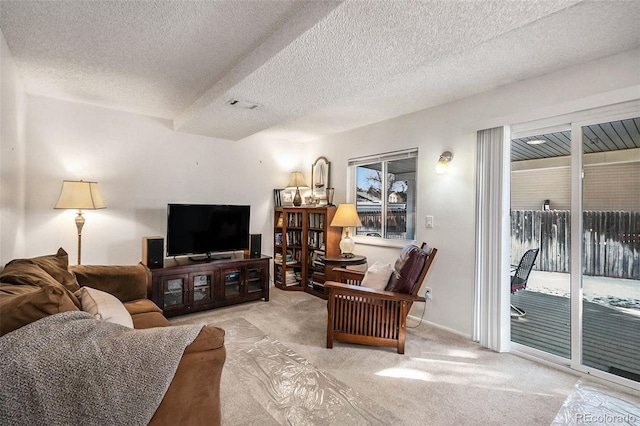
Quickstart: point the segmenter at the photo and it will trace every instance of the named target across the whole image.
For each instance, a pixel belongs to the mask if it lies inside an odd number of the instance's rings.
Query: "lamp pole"
[[[82,229],[85,223],[85,219],[82,215],[82,210],[78,210],[77,215],[75,219],[75,221],[77,228],[78,247],[77,256],[77,264],[80,265],[81,263],[81,235]]]

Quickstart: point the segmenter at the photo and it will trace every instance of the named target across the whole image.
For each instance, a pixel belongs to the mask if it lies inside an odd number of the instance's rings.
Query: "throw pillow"
[[[60,247],[55,255],[48,255],[25,259],[19,259],[13,260],[6,265],[6,268],[10,266],[15,266],[27,264],[36,265],[44,271],[70,291],[73,292],[77,291],[80,287],[75,276],[68,268],[68,254]]]
[[[68,311],[77,311],[78,309],[71,300],[65,290],[59,286],[43,285],[38,288],[30,286],[24,288],[30,288],[33,290],[20,294],[8,294],[4,292],[0,292],[0,336],[45,317],[55,314]]]
[[[63,248],[59,248],[55,255],[42,256],[33,258],[30,260],[38,265],[66,288],[73,292],[77,291],[80,287],[75,276],[68,268],[68,255]]]
[[[395,264],[393,273],[385,290],[393,292],[408,294],[412,294],[415,286],[429,255],[420,248],[414,245],[410,245],[403,248]]]
[[[42,287],[47,285],[63,287],[61,284],[39,266],[27,261],[16,261],[14,260],[6,265],[0,274],[0,282],[9,284]]]
[[[83,287],[74,294],[80,298],[81,302],[82,310],[89,313],[98,319],[123,325],[130,328],[134,328],[132,318],[122,303],[114,296],[108,293],[88,287]]]
[[[361,286],[372,288],[378,290],[384,290],[387,285],[393,270],[390,264],[385,264],[379,261],[376,262],[368,268],[362,281]]]
[[[49,285],[63,289],[78,308],[80,308],[80,302],[71,290],[62,284],[38,264],[30,259],[14,260],[8,263],[0,274],[0,282],[16,285],[34,286],[41,287]]]

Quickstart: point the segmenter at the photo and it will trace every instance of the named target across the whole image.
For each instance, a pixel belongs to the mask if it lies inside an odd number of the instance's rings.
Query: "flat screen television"
[[[249,243],[250,206],[236,205],[186,204],[168,204],[167,211],[167,256],[171,256],[206,254],[202,259],[191,258],[195,260],[212,260],[212,253],[248,250]]]

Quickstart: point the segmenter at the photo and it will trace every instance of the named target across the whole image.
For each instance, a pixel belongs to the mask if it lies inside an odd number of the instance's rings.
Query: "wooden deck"
[[[613,308],[585,301],[583,317],[583,364],[640,382],[640,316],[635,316]],[[511,317],[511,341],[570,359],[570,302],[569,298],[524,290],[511,295],[512,304],[525,311],[527,315],[519,318]]]

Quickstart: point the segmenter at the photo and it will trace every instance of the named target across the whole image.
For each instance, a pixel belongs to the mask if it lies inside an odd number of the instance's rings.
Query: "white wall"
[[[335,202],[345,202],[348,158],[419,146],[418,173],[418,241],[426,241],[440,250],[425,284],[433,288],[434,300],[428,304],[426,319],[467,336],[471,336],[474,286],[476,132],[480,129],[538,119],[559,114],[640,98],[639,49],[534,79],[506,86],[484,94],[329,137],[307,144],[291,144],[255,137],[238,143],[173,132],[166,121],[94,107],[28,96],[26,199],[27,256],[52,253],[61,245],[75,258],[75,226],[72,212],[53,210],[63,179],[91,179],[99,182],[108,209],[85,212],[87,222],[83,231],[83,263],[132,263],[140,260],[141,236],[165,234],[165,209],[168,202],[248,203],[252,205],[251,232],[264,234],[263,252],[272,253],[272,190],[286,185],[289,171],[299,169],[309,178],[311,164],[320,154],[331,160],[331,182],[336,189]],[[367,256],[371,263],[378,259],[394,262],[399,249],[358,244],[356,252]],[[448,149],[455,155],[448,175],[438,176],[434,171],[439,154]],[[435,228],[428,230],[424,227],[425,215],[435,216]],[[415,305],[413,315],[420,315],[423,307]]]
[[[24,256],[25,241],[24,210],[25,199],[24,195],[25,175],[25,125],[26,107],[22,83],[15,63],[3,36],[0,31],[0,183],[0,270],[9,259]]]
[[[363,156],[417,146],[419,150],[418,169],[417,242],[425,241],[439,250],[425,285],[433,288],[433,300],[428,302],[426,320],[468,336],[472,334],[472,322],[474,291],[476,138],[478,130],[503,125],[509,125],[629,100],[640,98],[640,49],[525,81],[513,84],[476,96],[326,138],[314,145],[323,147],[323,152],[332,162],[332,180],[336,189],[336,202],[345,202],[348,158]],[[394,262],[399,249],[364,245],[360,242],[356,247],[356,253],[366,255],[370,264],[378,259],[388,262]],[[454,156],[448,175],[435,175],[435,166],[440,154],[446,150],[452,151]],[[425,215],[434,215],[434,229],[425,229]],[[416,304],[411,313],[419,317],[422,313],[422,306]]]
[[[628,162],[626,163],[585,165],[583,169],[584,173],[583,182],[583,210],[606,211],[640,211],[640,193],[636,189],[640,180],[640,162]],[[549,200],[551,210],[569,210],[571,198],[570,190],[571,182],[571,167],[558,167],[554,168],[538,168],[526,170],[511,171],[511,210],[541,210],[544,200]]]
[[[291,169],[299,165],[301,146],[268,141],[246,144],[174,132],[167,121],[96,107],[38,97],[28,96],[26,213],[27,243],[26,256],[32,256],[53,253],[60,245],[68,251],[73,264],[77,254],[76,243],[75,211],[53,210],[64,179],[98,181],[107,208],[103,210],[85,211],[86,224],[83,229],[82,264],[130,264],[140,261],[142,236],[166,235],[166,204],[172,202],[246,204],[252,205],[250,232],[264,234],[263,251],[271,254],[270,236],[272,232],[272,189],[286,185]]]

